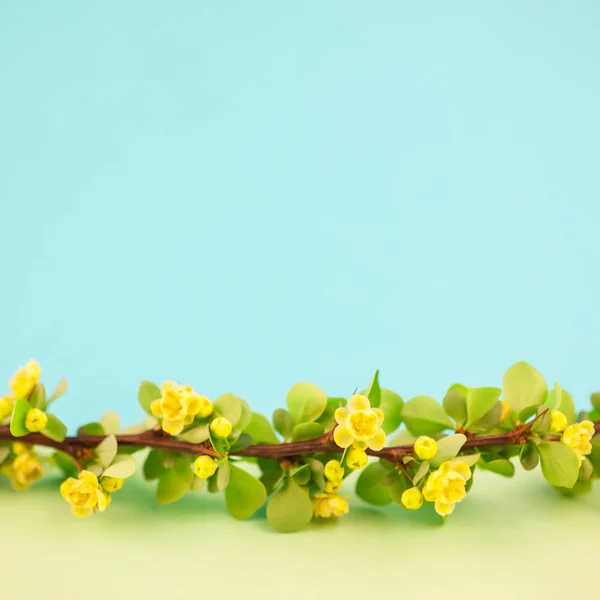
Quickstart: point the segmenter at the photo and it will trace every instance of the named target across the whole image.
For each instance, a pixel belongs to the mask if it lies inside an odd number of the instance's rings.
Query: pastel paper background
[[[598,282],[600,39],[597,34],[600,5],[595,1],[421,2],[232,2],[123,0],[98,3],[29,1],[0,4],[0,380],[32,356],[40,361],[48,385],[67,375],[71,386],[59,413],[72,429],[112,408],[129,424],[143,417],[135,395],[140,379],[184,381],[210,397],[232,390],[267,415],[283,403],[288,387],[301,380],[315,381],[334,397],[366,385],[377,367],[383,384],[408,398],[421,393],[440,398],[449,384],[500,385],[505,368],[525,359],[573,394],[580,409],[600,386]],[[570,503],[556,496],[536,475],[505,481],[485,473],[444,529],[408,517],[401,510],[357,508],[339,524],[279,538],[258,518],[242,524],[228,520],[221,502],[190,497],[180,508],[153,506],[151,486],[135,485],[105,515],[86,522],[73,521],[53,481],[19,497],[2,484],[0,506],[1,555],[6,573],[22,573],[24,554],[45,555],[55,597],[75,597],[53,570],[59,567],[84,585],[84,568],[107,575],[85,593],[91,600],[117,585],[121,595],[136,590],[167,594],[170,572],[176,581],[173,599],[218,589],[217,574],[239,591],[261,572],[261,598],[378,591],[467,592],[483,597],[555,597],[599,555],[590,529],[598,529],[598,492]],[[3,581],[6,598],[31,598],[34,588]],[[245,577],[233,576],[232,556]],[[359,576],[353,565],[364,558],[366,566]]]

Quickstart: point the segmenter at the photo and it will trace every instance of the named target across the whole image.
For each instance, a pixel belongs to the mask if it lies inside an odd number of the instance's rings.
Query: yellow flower
[[[2,473],[11,479],[11,483],[13,488],[18,491],[23,491],[33,483],[41,478],[43,474],[43,467],[40,461],[29,451],[18,454],[11,464],[3,465],[2,469]]]
[[[35,360],[31,360],[24,366],[19,368],[15,373],[9,382],[9,386],[13,391],[17,398],[27,398],[31,392],[41,378],[41,370],[39,365]]]
[[[103,490],[98,481],[97,476],[88,471],[84,470],[79,473],[79,479],[69,478],[62,483],[60,487],[60,492],[64,499],[71,505],[71,509],[74,514],[81,517],[85,517],[91,514],[96,510],[103,512],[110,503],[111,499],[110,494]]]
[[[346,458],[346,463],[348,467],[354,470],[359,470],[365,467],[368,461],[368,457],[365,452],[352,447],[348,452]]]
[[[206,479],[212,476],[216,472],[217,466],[216,462],[212,458],[208,456],[203,455],[198,457],[195,461],[193,466],[194,472],[199,478]]]
[[[420,459],[424,460],[428,460],[433,458],[436,454],[438,450],[438,446],[437,442],[433,439],[429,437],[425,436],[421,436],[416,440],[414,444],[414,448],[415,452]]]
[[[551,415],[551,419],[550,432],[560,432],[564,430],[567,425],[567,417],[563,413],[558,410],[551,410],[550,417]]]
[[[199,395],[188,385],[182,385],[172,381],[165,381],[161,387],[161,397],[151,403],[150,410],[155,417],[162,419],[162,429],[172,435],[178,435],[186,425],[191,425],[197,417],[203,418],[209,416],[213,411],[213,406],[209,399]]]
[[[329,460],[325,465],[324,470],[324,474],[327,479],[332,482],[343,479],[344,475],[344,470],[339,461],[337,460]]]
[[[124,484],[124,480],[121,478],[103,477],[100,483],[104,491],[111,493],[120,490]]]
[[[8,417],[12,414],[13,408],[13,402],[11,398],[7,396],[0,398],[0,421]]]
[[[223,417],[217,417],[210,423],[210,428],[216,437],[221,438],[227,438],[231,434],[232,430],[232,425],[230,421]]]
[[[326,481],[324,490],[328,493],[333,493],[337,491],[341,488],[343,482],[342,478],[338,480],[332,481]]]
[[[580,464],[581,465],[584,456],[590,454],[592,450],[591,439],[595,432],[593,422],[586,420],[579,423],[570,425],[564,430],[561,441],[571,447],[577,454]]]
[[[23,443],[21,442],[13,442],[12,446],[13,452],[17,455],[19,455],[30,451],[31,450],[31,446]]]
[[[418,510],[422,506],[423,502],[423,495],[418,487],[413,487],[406,490],[402,493],[401,500],[402,504],[409,510]]]
[[[349,507],[345,499],[335,494],[319,493],[311,498],[313,510],[315,517],[328,518],[332,516],[337,517],[348,513]]]
[[[43,430],[46,426],[48,421],[48,417],[44,412],[39,409],[35,408],[31,408],[26,415],[25,426],[28,431],[35,433]]]
[[[440,465],[440,467],[430,475],[423,489],[423,495],[425,500],[434,502],[436,512],[443,516],[449,515],[453,512],[456,503],[461,501],[466,495],[466,483],[471,477],[471,472],[467,464],[461,461],[446,461]]]
[[[385,433],[381,427],[384,417],[383,411],[377,408],[372,408],[367,397],[360,395],[353,395],[349,400],[347,406],[336,410],[335,415],[337,425],[334,431],[334,441],[340,448],[346,448],[357,442],[364,442],[368,448],[378,451],[384,447],[386,439]]]

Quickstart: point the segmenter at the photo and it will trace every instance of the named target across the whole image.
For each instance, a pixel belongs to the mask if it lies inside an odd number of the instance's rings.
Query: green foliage
[[[509,478],[513,476],[515,471],[514,465],[511,461],[504,458],[496,458],[492,456],[489,460],[480,460],[477,466],[481,469],[487,470]]]
[[[370,385],[365,394],[368,398],[372,407],[380,407],[381,399],[381,389],[379,383],[379,370],[377,370],[374,375]]]
[[[543,404],[546,398],[547,390],[545,381],[542,375],[533,367],[525,362],[519,362],[509,368],[504,377],[503,382],[504,397],[511,409],[518,413],[529,406]]]
[[[47,420],[46,428],[42,429],[41,433],[50,439],[56,442],[60,442],[64,441],[67,432],[67,428],[65,424],[53,414],[47,414],[48,422]]]
[[[128,455],[117,455],[112,462],[103,472],[103,476],[125,479],[133,475],[136,470],[136,464],[135,459]]]
[[[253,443],[260,444],[266,443],[267,444],[276,444],[280,442],[273,428],[266,417],[258,413],[252,413],[251,421],[244,430],[247,433],[252,437]]]
[[[149,381],[144,381],[139,385],[138,396],[138,400],[140,405],[145,412],[151,415],[150,405],[155,400],[159,399],[161,396],[160,388],[155,384]]]
[[[382,479],[387,475],[388,471],[378,463],[371,463],[362,470],[356,484],[356,492],[359,497],[367,503],[379,506],[390,504],[392,500],[391,492],[388,486],[382,486]]]
[[[157,493],[156,498],[159,503],[165,505],[172,504],[187,494],[190,490],[194,476],[187,462],[182,459],[178,459],[174,467],[163,471],[158,480]]]
[[[502,389],[491,387],[480,387],[478,388],[469,388],[467,392],[466,402],[467,418],[465,428],[477,430],[477,423],[484,421],[485,417],[498,405]]]
[[[464,386],[460,384],[455,384],[449,388],[443,400],[443,407],[447,414],[453,419],[457,426],[464,426],[467,419],[467,399],[468,389]]]
[[[287,410],[278,407],[273,414],[273,423],[276,430],[281,434],[285,441],[289,441],[291,439],[295,423],[293,417]]]
[[[390,390],[382,388],[380,391],[381,397],[379,408],[383,411],[385,418],[382,427],[385,433],[389,434],[396,430],[402,423],[402,413],[404,402],[402,398],[396,393]]]
[[[234,465],[230,465],[230,469],[229,482],[225,491],[225,502],[228,510],[233,517],[241,520],[250,518],[254,513],[264,505],[267,497],[267,493],[264,485],[252,475],[246,471]]]
[[[572,488],[577,480],[579,472],[579,461],[576,454],[572,448],[560,442],[545,441],[541,441],[537,447],[539,453],[542,471],[546,479],[551,485],[568,488]]]
[[[41,411],[45,410],[47,402],[46,401],[46,393],[45,388],[43,384],[37,384],[33,390],[29,398],[29,402],[31,407],[40,409]]]
[[[301,423],[295,426],[292,433],[292,442],[308,440],[317,438],[324,434],[324,427],[318,423],[311,422],[309,423]]]
[[[31,408],[26,399],[18,398],[15,403],[10,424],[10,431],[13,436],[20,437],[27,435],[29,432],[25,425],[27,414]]]
[[[164,452],[157,450],[151,450],[146,457],[143,468],[143,474],[145,479],[150,481],[151,480],[158,479],[165,470],[164,459]]]
[[[314,421],[322,415],[327,405],[327,396],[323,390],[317,386],[311,383],[301,383],[294,386],[289,390],[286,400],[289,411],[296,424],[299,424]]]
[[[435,435],[447,429],[453,428],[453,424],[441,405],[432,398],[425,396],[418,396],[405,403],[402,410],[402,418],[408,430],[415,435],[425,435],[430,436]]]
[[[281,533],[290,533],[298,531],[306,527],[312,518],[312,505],[307,490],[303,488],[295,482],[293,478],[287,478],[284,486],[272,495],[267,506],[266,515],[269,522],[274,529]]]
[[[467,439],[464,434],[455,434],[453,435],[446,436],[438,440],[438,451],[431,461],[431,464],[435,467],[439,466],[441,463],[455,458],[466,441]]]

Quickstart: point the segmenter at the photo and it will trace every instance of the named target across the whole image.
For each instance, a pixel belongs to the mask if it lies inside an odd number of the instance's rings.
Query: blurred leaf
[[[390,441],[389,446],[391,447],[398,446],[413,445],[417,438],[417,436],[413,435],[408,430],[402,429],[395,434]]]
[[[252,437],[253,444],[278,444],[279,440],[267,418],[259,413],[252,413],[251,420],[244,430],[248,434]]]
[[[63,472],[65,476],[70,477],[77,478],[79,470],[75,461],[71,456],[63,452],[59,451],[55,453],[54,452],[53,456],[56,466]]]
[[[27,435],[29,432],[25,425],[27,415],[31,407],[25,399],[19,397],[15,403],[10,424],[10,431],[13,436],[20,437]]]
[[[241,399],[232,393],[228,393],[220,396],[214,401],[214,409],[216,414],[229,420],[234,428],[237,425],[241,418],[243,409]]]
[[[252,437],[247,433],[241,433],[238,438],[238,439],[233,442],[229,450],[230,454],[231,453],[237,452],[246,448],[252,444]]]
[[[464,426],[467,419],[467,404],[466,387],[464,394],[461,390],[450,388],[443,400],[443,407],[446,412],[455,422],[457,426]],[[459,386],[461,384],[456,384],[453,387]],[[459,387],[464,388],[464,385]]]
[[[223,491],[227,488],[230,478],[231,471],[229,462],[225,461],[219,465],[217,472],[217,486],[219,491]]]
[[[381,399],[379,408],[382,410],[385,416],[382,426],[382,428],[386,434],[389,434],[396,430],[402,423],[402,411],[404,404],[403,399],[396,393],[387,389],[380,389]]]
[[[465,435],[461,434],[453,434],[442,438],[437,441],[438,449],[436,454],[431,461],[432,466],[437,467],[442,463],[456,457],[467,439]]]
[[[39,383],[34,388],[29,398],[29,402],[32,408],[37,408],[44,411],[46,407],[46,393],[45,388],[43,384]]]
[[[187,494],[190,490],[194,476],[190,469],[186,472],[182,469],[170,469],[162,472],[159,477],[157,489],[157,501],[164,506],[175,502]]]
[[[10,452],[10,448],[7,446],[0,446],[0,463],[1,465],[8,456],[9,456]]]
[[[275,469],[270,469],[264,472],[260,478],[260,480],[266,488],[267,494],[271,494],[279,485],[282,481],[284,477],[284,471],[280,468]]]
[[[530,471],[536,468],[539,463],[539,456],[536,445],[531,442],[529,442],[523,446],[520,452],[520,460],[521,464],[525,470]]]
[[[61,378],[57,384],[53,392],[47,401],[47,405],[56,400],[60,397],[65,394],[68,388],[68,383],[66,378]]]
[[[380,407],[381,399],[381,389],[379,383],[379,370],[376,370],[369,387],[365,394],[368,398],[372,407]]]
[[[103,427],[105,434],[115,434],[118,432],[120,424],[120,419],[118,415],[114,412],[106,412],[99,421],[99,424]]]
[[[283,437],[288,442],[291,438],[293,429],[295,425],[294,421],[291,415],[287,410],[278,407],[273,414],[273,423],[275,428]]]
[[[490,471],[508,478],[513,477],[515,470],[515,468],[512,462],[506,459],[500,458],[487,462],[481,459],[478,463],[478,468]]]
[[[452,464],[459,462],[464,462],[470,467],[478,463],[480,457],[480,453],[462,455],[448,461]]]
[[[539,443],[538,448],[543,475],[549,483],[555,486],[570,488],[574,485],[578,478],[579,470],[579,460],[574,450],[567,445],[560,442],[551,442],[543,440]]]
[[[136,470],[136,464],[135,459],[128,455],[117,455],[111,465],[103,471],[103,476],[117,478],[125,479],[133,475]]]
[[[417,485],[427,474],[429,471],[430,463],[426,460],[420,463],[419,468],[413,478],[413,485]]]
[[[143,470],[144,478],[149,481],[156,479],[158,479],[165,470],[162,451],[156,450],[151,450],[148,455],[144,463]]]
[[[397,477],[392,485],[388,487],[392,499],[394,503],[405,508],[401,501],[401,497],[404,491],[412,487],[412,484],[404,474],[398,473]]]
[[[569,497],[573,497],[586,494],[592,491],[593,486],[592,481],[588,480],[578,480],[573,486],[572,488],[559,487],[555,487],[556,490],[563,495]]]
[[[518,415],[518,420],[523,423],[527,421],[534,415],[538,413],[539,405],[530,405],[522,410]]]
[[[115,435],[109,435],[96,447],[95,451],[99,464],[104,468],[108,467],[113,461],[117,454],[118,448],[118,444]]]
[[[78,430],[78,435],[83,436],[85,435],[90,436],[102,436],[106,433],[103,427],[100,423],[96,422],[91,422],[79,427]]]
[[[193,428],[188,431],[183,433],[178,436],[178,439],[194,444],[199,444],[208,440],[209,438],[209,424],[204,424]]]
[[[404,405],[402,411],[402,417],[407,428],[413,435],[426,435],[430,436],[441,432],[446,429],[452,429],[453,425],[451,421],[441,405],[432,398],[425,396],[417,396]]]
[[[324,466],[322,462],[316,459],[312,458],[307,458],[307,463],[310,469],[312,481],[321,489],[325,488],[326,481],[324,475]]]
[[[41,433],[45,436],[54,441],[59,442],[63,442],[66,436],[67,432],[67,428],[65,424],[53,414],[47,414],[48,419],[46,425],[42,430]]]
[[[551,411],[548,407],[544,406],[540,406],[538,410],[536,417],[540,417],[531,425],[531,431],[536,434],[541,435],[546,434],[550,430],[551,424]]]
[[[503,380],[504,397],[511,409],[518,413],[528,406],[545,403],[547,394],[547,389],[545,381],[542,375],[533,367],[525,362],[519,362],[508,369]]]
[[[292,435],[292,441],[294,442],[308,440],[317,438],[324,434],[324,429],[322,425],[318,423],[311,422],[309,423],[302,423],[294,427]]]
[[[597,410],[595,411],[600,411],[600,392],[596,392],[591,395],[591,402],[592,406]]]
[[[293,471],[291,475],[298,484],[302,486],[306,485],[309,483],[311,476],[311,472],[307,464],[305,464]]]
[[[226,505],[231,515],[237,519],[246,519],[250,517],[260,508],[264,505],[267,496],[265,486],[256,478],[246,471],[234,465],[230,465],[230,476],[229,483],[225,491],[225,499]]]
[[[482,433],[490,431],[496,428],[500,422],[502,414],[502,406],[499,401],[484,417],[469,427],[471,432]]]
[[[500,388],[488,387],[468,388],[466,403],[467,405],[467,419],[466,428],[482,420],[499,402],[499,398],[502,391]]]
[[[273,495],[268,503],[266,512],[268,521],[275,530],[281,533],[291,533],[302,529],[312,520],[312,504],[307,492],[302,488],[291,478],[287,478],[285,485]]]
[[[161,392],[159,387],[155,384],[149,381],[142,381],[138,391],[138,401],[144,411],[150,415],[152,414],[150,408],[151,403],[155,400],[161,398]]]
[[[242,409],[240,418],[236,425],[237,429],[241,430],[245,430],[248,426],[252,420],[252,416],[253,414],[250,407],[246,401],[239,397],[241,404]]]
[[[392,498],[390,488],[381,485],[382,479],[387,475],[388,470],[383,468],[379,463],[371,463],[361,471],[356,484],[356,493],[361,499],[370,504],[378,506],[382,506],[392,503]]]
[[[289,391],[286,399],[289,411],[294,420],[297,424],[312,422],[319,418],[324,411],[327,405],[327,396],[323,390],[314,384],[308,383],[299,383],[292,387]]]

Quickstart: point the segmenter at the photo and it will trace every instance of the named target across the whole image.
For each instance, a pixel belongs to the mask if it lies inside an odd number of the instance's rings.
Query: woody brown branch
[[[277,461],[322,453],[339,453],[344,450],[337,446],[329,432],[320,437],[305,441],[276,444],[258,444],[230,453],[231,456],[272,459]],[[146,448],[193,455],[219,456],[208,442],[194,444],[163,435],[159,432],[149,430],[139,434],[116,435],[119,446]],[[13,437],[8,426],[1,426],[0,431],[0,442],[16,442],[53,448],[74,456],[80,454],[82,449],[93,449],[103,441],[106,436],[83,435],[65,438],[63,442],[56,442],[39,433],[33,433],[20,437]],[[527,424],[505,433],[489,435],[470,436],[463,446],[461,452],[492,446],[506,446],[525,443],[533,434]],[[380,451],[367,450],[367,454],[397,464],[400,457],[414,454],[413,444],[382,448]],[[600,420],[593,424],[600,433]]]

